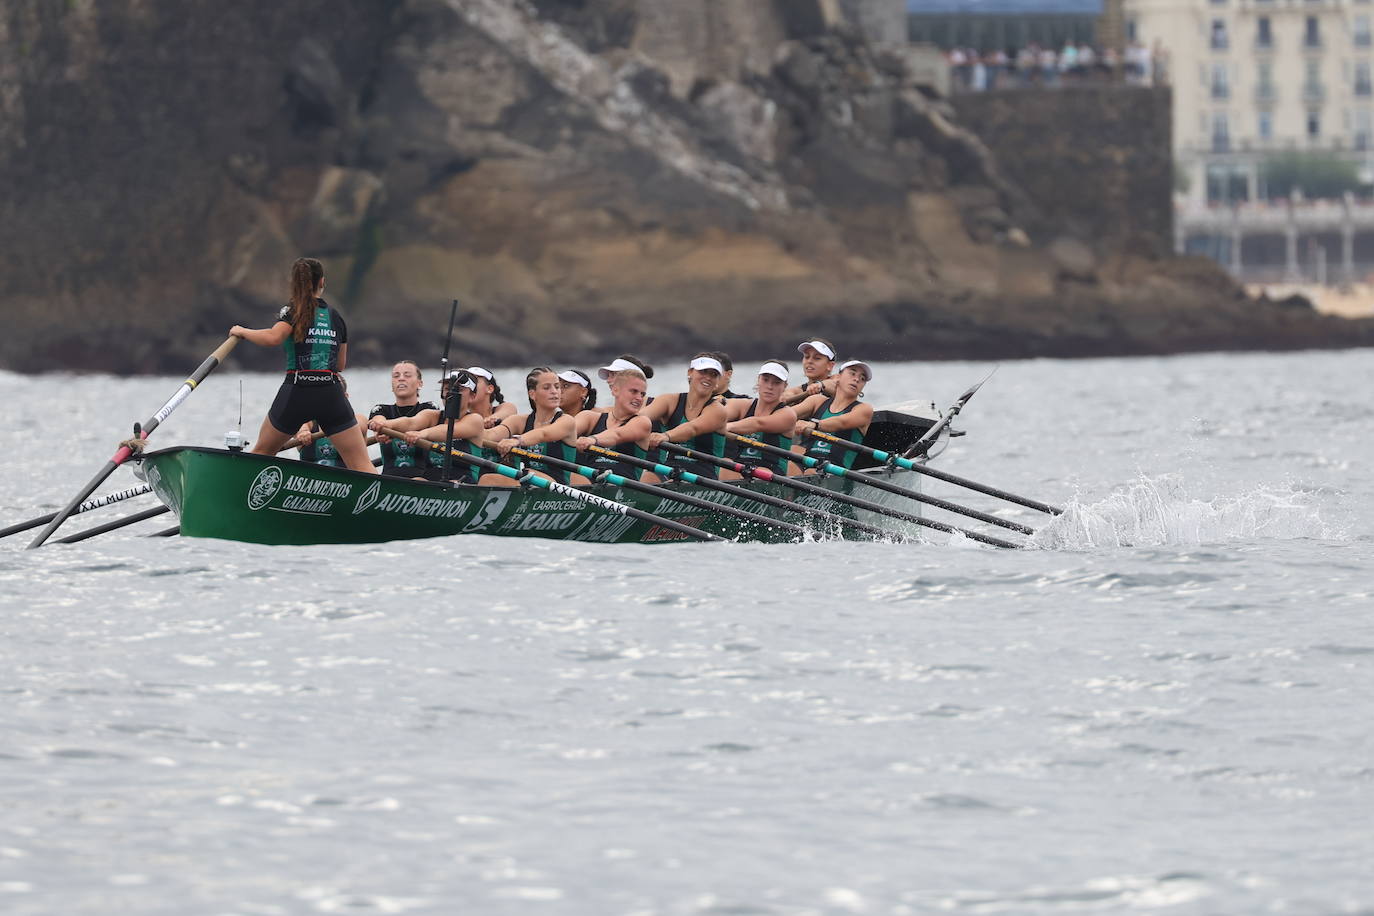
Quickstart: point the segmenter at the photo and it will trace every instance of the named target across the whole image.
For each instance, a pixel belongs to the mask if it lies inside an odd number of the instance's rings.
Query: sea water
[[[34,531],[0,541],[0,912],[11,914],[571,913],[575,914],[1030,913],[1374,913],[1374,403],[1374,352],[1007,362],[967,406],[937,467],[1066,508],[1058,519],[932,481],[928,491],[1038,528],[1024,551],[997,550],[938,533],[923,543],[611,546],[472,536],[363,546],[275,547],[143,535],[175,523],[170,515],[77,544],[24,550]],[[181,379],[0,375],[4,412],[0,525],[54,510],[93,475],[125,435],[173,393]],[[244,434],[253,439],[277,378],[237,373],[231,359],[156,432],[154,443],[216,444],[237,425],[242,377]],[[992,368],[978,363],[878,364],[868,398],[877,404],[924,398],[944,406]],[[357,407],[387,398],[386,370],[350,372]],[[150,505],[146,497],[69,521],[64,534]],[[655,390],[677,388],[681,366],[659,371]],[[523,372],[499,374],[514,398]],[[135,483],[122,468],[103,490]]]

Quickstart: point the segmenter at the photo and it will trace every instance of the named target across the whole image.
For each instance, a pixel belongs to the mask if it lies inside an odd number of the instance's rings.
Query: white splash
[[[1293,489],[1261,487],[1243,494],[1200,499],[1190,495],[1182,479],[1174,474],[1154,478],[1143,475],[1099,501],[1085,504],[1076,498],[1066,505],[1064,513],[1039,529],[1028,543],[1041,549],[1084,550],[1129,546],[1200,545],[1259,539],[1324,539],[1344,537],[1323,518],[1318,494]]]

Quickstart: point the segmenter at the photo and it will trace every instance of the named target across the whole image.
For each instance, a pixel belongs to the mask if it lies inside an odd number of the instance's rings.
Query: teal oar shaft
[[[237,344],[240,338],[231,336],[206,358],[170,399],[141,426],[142,436],[146,438],[161,424],[228,355]],[[48,538],[104,480],[134,453],[128,446],[122,445],[97,474],[43,530],[28,546],[32,549],[41,546]]]
[[[957,533],[972,540],[1003,548],[1016,549],[1018,545],[996,538],[883,506],[863,499],[776,474],[766,468],[756,468],[673,444],[665,444],[663,447],[687,456],[717,464],[747,475],[777,482],[786,486],[882,515],[910,522],[919,526],[948,533]],[[795,458],[807,457],[788,452]],[[844,470],[829,464],[838,471]]]
[[[643,467],[667,478],[673,478],[723,492],[732,494],[786,511],[803,515],[831,524],[842,526],[880,539],[891,538],[892,532],[814,507],[736,486],[705,477],[677,468],[593,446],[591,451],[614,457],[636,466]]]
[[[505,465],[455,450],[450,450],[439,444],[420,439],[416,443],[430,450],[446,451],[455,458],[488,471],[503,475],[521,484],[559,493],[592,505],[657,525],[663,528],[703,541],[723,542],[727,539],[701,530],[612,500],[552,481],[529,472],[522,473]],[[403,433],[384,427],[384,433],[395,438],[405,438]]]
[[[88,500],[80,504],[71,514],[79,514],[152,492],[151,486],[144,484]],[[59,513],[53,512],[46,515],[0,529],[0,538],[35,528],[54,519]]]
[[[79,542],[98,535],[167,513],[171,509],[163,504],[132,515],[115,520],[58,540],[57,543],[67,544]]]
[[[1029,535],[1034,534],[1034,529],[1028,526],[943,500],[890,482],[878,479],[838,465],[764,443],[754,439],[727,433],[730,437],[748,444],[767,453],[785,456],[806,466],[836,476],[841,476],[882,491],[896,494],[937,508],[1020,533]]]
[[[800,538],[809,533],[803,527],[743,510],[680,493],[610,472],[596,469],[549,456],[533,453],[521,448],[512,448],[512,452],[530,460],[543,462],[581,474],[595,481],[603,480],[614,485],[655,495],[664,498],[781,530]]]
[[[1052,515],[1063,515],[1063,509],[948,473],[942,472],[900,456],[818,432],[807,431],[809,435],[867,454],[879,461],[939,480],[989,495]]]

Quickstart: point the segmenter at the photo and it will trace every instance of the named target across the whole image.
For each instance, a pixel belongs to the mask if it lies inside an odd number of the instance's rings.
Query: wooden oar
[[[521,472],[506,465],[468,454],[456,449],[448,449],[439,444],[420,439],[415,443],[432,451],[447,453],[457,459],[491,472],[498,473],[522,484],[562,494],[592,505],[657,525],[663,528],[703,541],[723,542],[728,540],[717,535],[612,500],[552,481],[529,472]],[[404,438],[404,433],[384,427],[383,432],[397,438]]]
[[[79,514],[152,492],[151,486],[144,484],[88,500],[80,504],[71,514]],[[0,529],[0,538],[25,531],[49,522],[57,516],[57,511],[46,515]]]
[[[869,455],[878,461],[999,498],[1052,515],[1063,515],[1063,509],[948,473],[937,470],[903,457],[857,443],[853,443],[824,432],[807,430],[807,435]]]
[[[882,539],[890,538],[893,532],[811,506],[767,494],[757,492],[696,474],[682,469],[612,451],[598,446],[592,446],[587,450],[625,461],[630,464],[650,470],[663,477],[677,479],[781,509],[785,511],[804,515],[832,525],[838,525]]]
[[[947,511],[1020,533],[1030,535],[1035,533],[1031,527],[986,513],[959,505],[831,463],[764,443],[753,438],[727,433],[727,437],[754,447],[767,453],[779,455],[830,475],[844,477],[882,491],[896,494]]]
[[[604,481],[613,485],[651,494],[688,505],[720,513],[780,530],[799,538],[805,537],[809,532],[803,527],[733,507],[723,505],[669,489],[649,484],[605,470],[601,470],[530,451],[522,448],[512,448],[511,453],[532,461],[539,461],[581,474],[596,482]]]
[[[138,434],[144,438],[150,435],[197,387],[227,356],[238,343],[240,338],[231,336],[212,352],[167,402],[141,426]],[[107,463],[64,509],[59,512],[30,544],[29,549],[41,546],[48,538],[115,469],[135,453],[128,445],[121,445]]]
[[[664,443],[661,447],[688,457],[701,460],[734,470],[744,475],[778,483],[790,488],[822,496],[833,501],[864,509],[871,512],[947,533],[957,533],[967,538],[1001,548],[1016,549],[1018,545],[998,538],[928,519],[845,494],[777,474],[766,468],[754,467],[697,451],[676,444]],[[800,457],[795,453],[788,452],[793,458]]]
[[[73,535],[59,539],[57,543],[69,544],[74,543],[151,518],[164,514],[172,510],[163,504],[126,517],[120,518]]]

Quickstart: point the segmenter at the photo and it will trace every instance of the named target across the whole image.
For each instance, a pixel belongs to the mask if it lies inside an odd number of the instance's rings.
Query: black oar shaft
[[[970,539],[998,547],[1016,549],[1018,545],[996,538],[883,506],[873,502],[770,472],[768,479],[792,488],[822,496],[831,500],[942,532],[960,534]],[[698,460],[704,460],[745,473],[758,470],[742,464],[697,451],[676,444],[664,443],[664,448]]]
[[[170,415],[227,356],[238,343],[239,338],[231,336],[207,357],[169,400],[141,426],[141,435],[146,438]],[[29,546],[29,550],[39,547],[114,470],[134,453],[128,446],[121,445],[114,455],[88,484],[48,524]]]
[[[826,441],[867,454],[881,462],[894,465],[929,477],[999,498],[1017,504],[1053,515],[1063,515],[1063,509],[935,469],[908,459],[824,433],[808,430],[808,434]]]
[[[830,524],[845,527],[878,538],[890,538],[892,532],[814,507],[736,486],[658,463],[593,446],[590,450],[655,472],[664,476],[676,476],[685,481],[722,492],[728,493],[785,511],[802,515]]]
[[[58,540],[57,543],[69,544],[79,542],[98,535],[167,513],[171,509],[163,504],[92,528]]]
[[[767,453],[781,455],[831,474],[835,474],[876,489],[902,496],[927,505],[1020,533],[1029,535],[1034,534],[1034,528],[941,499],[828,462],[812,458],[750,438],[727,434]]]
[[[808,533],[805,528],[783,521],[674,491],[670,489],[649,484],[621,475],[611,474],[608,479],[612,478],[615,485],[661,497],[699,508],[706,509],[757,524],[761,524],[781,530],[800,538]],[[513,448],[511,452],[529,460],[544,462],[554,467],[560,467],[586,476],[590,479],[595,479],[603,473],[593,468],[545,455],[533,453],[521,448]]]
[[[73,515],[87,512],[131,498],[150,493],[153,488],[144,484],[82,502],[72,513]],[[0,529],[0,538],[25,531],[49,522],[57,516],[59,512],[53,512],[46,515]]]

